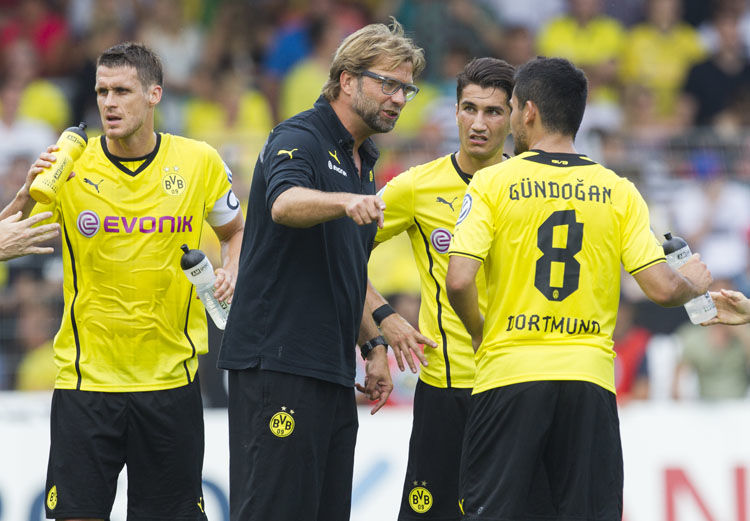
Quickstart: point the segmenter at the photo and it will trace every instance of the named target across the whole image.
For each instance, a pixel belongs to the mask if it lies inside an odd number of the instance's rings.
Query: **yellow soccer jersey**
[[[64,271],[64,313],[60,329],[54,340],[55,360],[59,369],[55,388],[113,392],[170,389],[193,381],[198,365],[197,355],[208,350],[205,311],[180,267],[181,245],[198,248],[204,220],[217,202],[231,196],[231,175],[215,150],[204,143],[166,134],[158,134],[156,149],[146,157],[122,163],[107,151],[104,137],[90,139],[86,149],[74,166],[75,177],[65,183],[56,200],[48,206],[37,204],[33,212],[53,210],[53,219],[61,224]]]
[[[631,182],[585,157],[577,154],[557,154],[529,151],[498,165],[481,170],[475,174],[463,202],[449,254],[465,256],[483,261],[489,302],[481,345],[476,355],[477,371],[474,393],[514,383],[543,380],[587,380],[615,393],[613,335],[620,290],[620,263],[632,274],[665,260],[662,248],[650,228],[646,203]]]
[[[383,242],[406,230],[410,239],[421,282],[421,301],[419,323],[421,333],[439,343],[437,348],[425,347],[425,353],[429,366],[421,368],[420,378],[427,384],[437,387],[453,387],[472,388],[474,379],[474,356],[470,337],[449,303],[445,290],[445,280],[448,262],[447,253],[462,199],[471,178],[460,170],[453,155],[448,155],[428,163],[414,167],[392,179],[381,191],[380,195],[386,203],[384,227],[377,232],[375,242]],[[477,280],[480,297],[480,305],[483,311],[486,303],[484,277],[480,274]]]

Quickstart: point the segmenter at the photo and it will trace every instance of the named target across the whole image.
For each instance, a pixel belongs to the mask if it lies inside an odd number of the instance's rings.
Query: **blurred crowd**
[[[365,24],[395,16],[426,53],[428,67],[418,82],[421,93],[407,105],[393,133],[376,136],[382,153],[376,174],[379,185],[411,166],[458,149],[455,122],[455,76],[473,56],[496,56],[516,66],[537,55],[566,57],[585,70],[590,82],[589,105],[576,143],[578,150],[634,181],[650,203],[654,232],[682,235],[706,261],[720,287],[733,287],[750,294],[750,0],[293,0],[0,0],[0,208],[14,196],[34,158],[66,127],[85,120],[91,137],[100,133],[94,88],[96,56],[120,40],[139,40],[149,45],[163,58],[166,92],[157,113],[157,129],[210,142],[232,169],[235,193],[245,203],[256,156],[274,124],[313,105],[327,76],[332,53],[344,37]],[[615,340],[618,395],[621,405],[633,399],[718,399],[747,397],[750,383],[750,326],[691,327],[683,309],[664,310],[648,303],[630,278],[625,276]],[[59,243],[53,256],[22,258],[0,265],[0,389],[37,390],[52,388],[55,372],[51,343],[62,313],[62,268]],[[373,281],[403,315],[416,324],[419,305],[418,280],[407,241],[393,240],[377,249],[370,264]],[[213,330],[211,351],[201,368],[208,404],[223,405],[223,386],[213,359],[221,333]],[[416,379],[409,374],[397,376],[393,403],[409,403]],[[216,256],[216,244],[206,243],[202,247]]]

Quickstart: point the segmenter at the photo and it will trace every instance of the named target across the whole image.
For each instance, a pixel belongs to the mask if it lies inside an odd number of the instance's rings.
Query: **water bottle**
[[[32,183],[29,191],[32,198],[39,203],[48,204],[56,197],[58,192],[72,170],[74,163],[80,156],[87,145],[86,124],[82,122],[76,127],[68,127],[61,135],[56,143],[60,150],[54,152],[56,160],[51,167],[38,174]]]
[[[197,249],[190,250],[187,245],[183,244],[181,248],[184,253],[181,258],[180,264],[183,271],[187,277],[195,286],[197,294],[206,309],[217,327],[221,330],[225,329],[227,319],[229,311],[229,304],[219,300],[214,296],[214,290],[215,276],[213,267],[210,261],[202,251]]]
[[[667,233],[665,235],[666,241],[662,244],[668,264],[675,269],[677,269],[688,261],[692,254],[688,245],[683,238]],[[700,324],[709,320],[718,314],[714,303],[708,291],[704,294],[691,300],[684,305],[690,319],[693,324]]]

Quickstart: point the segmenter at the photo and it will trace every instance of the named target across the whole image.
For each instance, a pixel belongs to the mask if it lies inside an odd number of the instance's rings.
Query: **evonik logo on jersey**
[[[87,238],[93,237],[101,228],[106,233],[142,233],[146,234],[155,233],[169,233],[192,232],[193,216],[115,216],[109,215],[101,219],[96,212],[89,210],[84,210],[79,215],[76,222],[78,231]]]
[[[338,166],[332,163],[331,160],[328,160],[328,165],[329,169],[333,170],[346,177],[348,176],[347,172],[345,170]]]

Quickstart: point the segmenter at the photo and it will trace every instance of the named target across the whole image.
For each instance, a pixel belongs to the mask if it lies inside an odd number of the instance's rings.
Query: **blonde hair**
[[[329,102],[338,98],[340,91],[340,77],[342,72],[346,71],[356,75],[361,74],[380,59],[384,60],[386,68],[392,70],[409,61],[413,66],[413,74],[415,78],[424,70],[425,64],[424,52],[409,38],[405,37],[403,27],[395,18],[391,17],[391,27],[384,24],[371,24],[364,27],[347,37],[338,48],[334,56],[329,73],[329,77],[322,89],[322,94]]]

